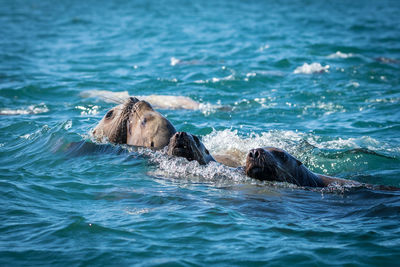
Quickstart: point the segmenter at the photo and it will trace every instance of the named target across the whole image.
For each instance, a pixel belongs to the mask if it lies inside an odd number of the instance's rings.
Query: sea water
[[[113,104],[96,97],[83,98],[81,93],[93,90],[103,90],[143,96],[155,94],[188,97],[201,104],[199,109],[159,109],[179,130],[198,135],[211,153],[229,152],[244,158],[249,149],[265,146],[281,147],[294,155],[313,171],[365,183],[400,187],[400,5],[398,1],[289,1],[32,1],[1,1],[0,10],[0,265],[103,266],[138,265],[149,266],[202,266],[211,264],[225,266],[288,265],[396,265],[400,258],[400,193],[359,188],[316,189],[310,190],[287,184],[257,182],[230,168],[216,164],[201,166],[194,162],[169,157],[163,152],[109,144],[94,145],[90,131]],[[93,145],[92,149],[68,150],[70,144],[83,141]]]

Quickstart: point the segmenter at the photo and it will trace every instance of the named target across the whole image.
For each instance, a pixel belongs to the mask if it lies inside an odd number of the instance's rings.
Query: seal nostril
[[[258,150],[256,150],[254,154],[254,157],[257,158],[261,155],[260,154]]]
[[[251,149],[249,152],[249,156],[250,158],[254,158],[253,152]]]

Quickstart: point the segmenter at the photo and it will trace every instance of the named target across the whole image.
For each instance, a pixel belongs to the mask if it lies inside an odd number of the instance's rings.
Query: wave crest
[[[305,63],[303,65],[298,67],[294,70],[294,74],[307,74],[322,73],[329,72],[329,70],[330,66],[328,65],[323,66],[319,63],[314,62],[314,63],[311,64]]]
[[[0,115],[24,115],[39,114],[49,112],[49,110],[47,106],[43,103],[42,103],[38,105],[31,105],[25,108],[17,109],[7,109],[9,108],[1,109],[0,111]]]

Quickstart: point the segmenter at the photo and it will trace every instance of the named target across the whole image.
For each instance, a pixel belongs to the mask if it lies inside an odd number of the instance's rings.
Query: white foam
[[[333,103],[331,102],[326,102],[319,101],[315,102],[310,103],[312,104],[306,105],[303,109],[303,114],[307,114],[313,109],[317,109],[320,111],[325,111],[324,115],[328,115],[339,112],[346,112],[346,110],[343,105]]]
[[[215,130],[201,139],[211,154],[228,154],[239,158],[244,165],[246,155],[250,149],[269,146],[283,149],[296,156],[300,155],[304,153],[304,143],[311,145],[312,148],[323,149],[346,150],[364,148],[373,151],[377,151],[393,153],[400,153],[400,147],[396,147],[391,144],[379,141],[369,136],[353,138],[334,138],[327,140],[317,135],[310,134],[294,131],[289,131],[273,130],[259,134],[253,133],[243,136],[239,135],[237,130],[228,130],[217,131]]]
[[[20,109],[6,109],[8,108],[2,109],[0,111],[0,115],[23,115],[36,114],[45,113],[49,111],[49,110],[47,107],[44,103],[42,103],[38,105],[31,105],[26,108]]]
[[[251,73],[247,73],[246,76],[247,78],[252,77],[254,77],[258,74],[255,72],[249,72]]]
[[[247,82],[254,78],[255,77],[275,76],[279,77],[283,77],[285,74],[285,73],[278,71],[263,71],[257,70],[259,71],[254,71],[247,73],[243,79],[243,80]]]
[[[63,127],[65,130],[69,130],[72,126],[72,120],[68,120],[64,125]]]
[[[276,188],[293,189],[297,189],[302,188],[293,184],[274,181],[260,181],[246,176],[243,169],[239,169],[231,168],[215,162],[211,162],[206,165],[201,165],[196,161],[187,161],[185,158],[168,156],[165,149],[161,151],[154,151],[142,148],[137,152],[149,158],[150,162],[155,165],[155,169],[148,172],[147,174],[165,179],[178,179],[180,183],[184,182],[197,183],[212,183],[212,185],[220,187],[223,186],[232,186],[236,184],[243,185],[251,185],[246,188],[252,191],[256,188],[263,192],[261,194],[280,193],[274,190]],[[326,188],[316,188],[311,190],[323,193],[338,193],[344,192],[354,187],[360,187],[359,183],[356,182],[342,185],[334,183]]]
[[[240,136],[236,130],[228,130],[218,131],[214,130],[213,132],[203,137],[202,140],[205,145],[212,154],[226,154],[233,157],[243,165],[245,164],[245,159],[247,154],[250,149],[269,146],[282,148],[293,154],[295,143],[297,143],[304,138],[304,135],[293,131],[272,131],[259,134],[252,133],[246,136]]]
[[[320,73],[329,72],[329,70],[327,70],[331,67],[328,65],[323,66],[319,63],[315,63],[315,62],[311,64],[305,63],[301,66],[297,67],[294,71],[294,74],[309,74]]]
[[[30,140],[37,136],[41,135],[42,133],[46,132],[50,129],[48,125],[43,125],[42,127],[34,132],[30,133],[20,136],[20,138],[21,138],[25,139]]]
[[[266,44],[263,45],[259,47],[261,48],[257,49],[261,52],[265,50],[270,48],[270,45]]]
[[[177,83],[178,81],[178,79],[176,78],[169,79],[163,78],[157,78],[158,81],[164,81],[168,82]]]
[[[247,182],[258,182],[246,176],[243,172],[233,168],[231,168],[215,162],[211,162],[206,165],[201,165],[196,161],[188,161],[184,158],[180,157],[172,157],[167,155],[166,149],[159,151],[153,151],[149,149],[139,148],[138,153],[148,157],[151,163],[155,164],[157,168],[149,174],[164,177],[170,177],[188,180],[192,181],[199,180],[203,182],[207,181],[219,184],[226,183],[231,184],[236,182],[240,183]]]
[[[199,108],[199,109],[205,116],[209,116],[211,114],[215,113],[218,109],[222,108],[222,105],[220,104],[216,104],[216,105],[208,103],[200,103]]]
[[[327,58],[340,58],[344,59],[352,57],[356,56],[355,55],[351,53],[343,53],[339,51],[336,52],[336,53],[328,55]]]
[[[400,97],[395,97],[391,98],[383,98],[371,99],[365,101],[368,103],[399,103],[400,101]]]
[[[180,63],[181,61],[178,59],[174,57],[171,57],[170,60],[170,65],[173,66],[174,66]]]
[[[197,80],[193,82],[199,84],[214,83],[218,83],[222,81],[230,81],[235,79],[235,78],[234,74],[230,74],[230,75],[224,77],[218,78],[219,77],[214,77],[208,80]]]
[[[125,212],[130,215],[140,215],[148,213],[155,210],[153,207],[153,209],[145,208],[141,209],[135,208],[131,209],[126,209]]]
[[[95,105],[88,105],[88,107],[82,106],[75,106],[76,109],[81,110],[81,115],[85,115],[83,116],[90,115],[94,115],[98,114],[99,106]]]
[[[347,85],[347,87],[352,87],[357,88],[361,85],[357,82],[351,81],[353,82],[349,82]]]
[[[383,143],[371,137],[367,136],[364,136],[356,138],[350,138],[344,139],[339,137],[339,138],[333,140],[318,142],[314,142],[310,140],[312,144],[321,149],[351,149],[366,148],[373,151],[379,151],[383,149],[387,151],[395,151],[400,152],[400,148],[396,148]]]

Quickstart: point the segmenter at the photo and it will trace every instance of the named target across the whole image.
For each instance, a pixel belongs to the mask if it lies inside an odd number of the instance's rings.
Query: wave
[[[331,59],[339,58],[344,59],[349,58],[357,56],[356,55],[352,53],[343,53],[339,51],[338,51],[335,53],[331,54],[326,57],[329,58],[333,58]]]
[[[290,153],[294,153],[296,146],[301,143],[301,140],[305,139],[305,134],[292,131],[276,131],[264,132],[260,134],[252,133],[246,136],[240,136],[237,130],[228,130],[218,131],[215,130],[209,134],[203,137],[204,144],[212,154],[226,154],[233,155],[238,158],[240,158],[240,162],[244,165],[246,156],[249,150],[254,148],[271,146],[274,147],[278,147],[286,150]]]
[[[305,63],[303,65],[296,68],[293,73],[296,74],[307,74],[322,73],[329,72],[329,70],[330,66],[328,65],[323,66],[319,63],[314,62],[314,63],[311,64]]]
[[[0,115],[23,115],[38,114],[50,112],[47,106],[43,103],[42,103],[38,105],[31,105],[25,108],[17,109],[7,109],[9,108],[0,109]]]
[[[174,66],[180,63],[182,61],[174,57],[171,57],[170,60],[170,65],[173,66]]]
[[[233,82],[235,81],[240,82],[242,81],[247,82],[251,81],[255,79],[259,79],[264,80],[270,78],[278,77],[282,77],[286,75],[284,72],[277,70],[254,70],[249,72],[243,73],[238,73],[234,70],[230,70],[230,74],[226,76],[220,77],[213,77],[209,79],[205,79],[197,80],[193,81],[193,83],[198,84],[213,84],[225,82]],[[224,65],[221,69],[226,70],[226,68]]]
[[[254,180],[246,176],[243,171],[220,164],[215,162],[211,162],[206,165],[201,165],[196,161],[188,161],[184,158],[167,156],[166,150],[153,152],[147,149],[140,149],[138,152],[149,157],[150,162],[156,165],[156,169],[150,172],[151,175],[165,177],[170,177],[193,181],[210,182],[221,185],[226,184],[250,182],[254,181]]]
[[[88,105],[88,107],[83,106],[81,105],[77,105],[79,106],[75,106],[75,108],[81,111],[81,115],[85,116],[86,115],[97,115],[99,112],[99,108],[101,108],[97,105]]]
[[[324,141],[321,140],[321,137],[316,136],[308,139],[310,143],[320,149],[333,149],[337,150],[339,149],[343,150],[362,149],[366,149],[370,151],[386,153],[393,154],[395,155],[400,153],[400,147],[393,146],[393,144],[386,143],[379,141],[374,138],[368,136],[364,136],[356,138],[346,138],[346,139],[339,137],[332,140]]]
[[[218,78],[219,77],[214,77],[210,79],[206,80],[198,80],[194,81],[194,83],[199,84],[216,83],[218,83],[222,81],[232,81],[236,79],[234,74],[233,73],[229,75],[224,77]]]

